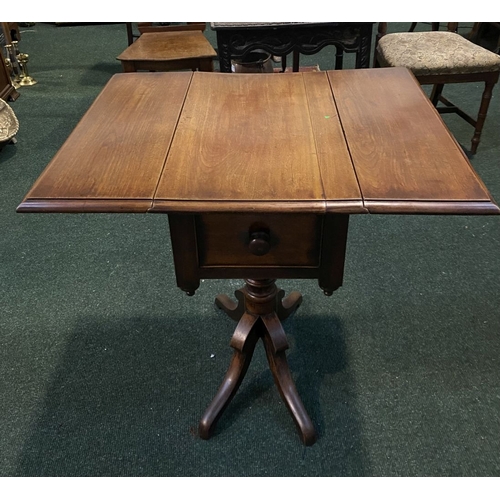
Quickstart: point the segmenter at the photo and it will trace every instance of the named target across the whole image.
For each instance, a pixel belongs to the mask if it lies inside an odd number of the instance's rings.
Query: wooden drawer
[[[310,214],[216,214],[196,215],[196,235],[198,251],[199,267],[226,266],[259,267],[318,267],[320,259],[322,216]]]

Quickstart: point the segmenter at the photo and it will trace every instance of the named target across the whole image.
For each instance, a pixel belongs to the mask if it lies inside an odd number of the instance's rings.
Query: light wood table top
[[[483,183],[410,72],[402,67],[289,74],[153,73],[118,74],[112,78],[19,206],[18,211],[65,212],[245,212],[376,213],[494,214],[500,212]]]
[[[164,61],[184,59],[190,59],[195,57],[202,58],[214,58],[217,54],[215,50],[201,31],[189,31],[181,32],[178,31],[174,32],[160,32],[144,33],[133,43],[124,50],[117,58],[119,61]]]

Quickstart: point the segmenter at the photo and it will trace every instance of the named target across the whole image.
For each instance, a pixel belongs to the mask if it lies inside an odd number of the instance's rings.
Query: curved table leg
[[[312,445],[316,440],[316,432],[298,394],[289,369],[285,352],[288,347],[288,342],[280,320],[285,319],[297,309],[302,301],[302,294],[294,292],[284,299],[285,292],[277,288],[273,280],[266,279],[258,280],[247,279],[245,287],[235,292],[238,302],[234,302],[226,295],[217,295],[215,305],[226,312],[232,318],[239,321],[230,343],[235,350],[225,377],[214,398],[205,412],[199,424],[199,436],[204,439],[209,439],[218,420],[236,393],[247,371],[258,339],[262,336],[269,365],[279,391],[298,428],[301,439],[305,445]]]
[[[231,341],[231,345],[235,350],[225,377],[214,398],[203,415],[199,425],[199,434],[202,439],[209,439],[213,431],[218,420],[236,393],[245,375],[252,358],[255,347],[259,337],[255,324],[260,317],[244,313],[237,326]]]
[[[290,316],[301,304],[303,299],[300,293],[295,291],[290,293],[286,298],[283,298],[285,294],[284,290],[280,289],[277,295],[277,315],[280,320],[284,320]]]
[[[239,321],[245,312],[244,295],[242,290],[236,290],[235,295],[238,300],[236,303],[225,294],[221,294],[216,296],[215,301],[215,306],[220,309],[224,311],[229,317],[237,321]]]
[[[285,335],[280,322],[276,314],[272,314],[262,317],[266,331],[262,333],[268,362],[276,384],[279,390],[281,396],[292,416],[297,427],[302,440],[305,445],[311,445],[315,443],[317,438],[315,429],[307,413],[299,396],[288,365],[285,351],[288,346]]]

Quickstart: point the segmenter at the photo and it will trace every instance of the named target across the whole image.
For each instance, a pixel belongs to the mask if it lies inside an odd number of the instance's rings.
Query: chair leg
[[[430,97],[430,99],[432,103],[436,108],[437,106],[444,87],[444,84],[440,83],[438,84],[434,84]]]
[[[126,24],[127,38],[128,42],[128,46],[130,46],[134,41],[137,37],[133,32],[133,26],[131,22],[128,22],[124,24]]]
[[[344,52],[343,49],[339,47],[336,51],[335,62],[335,70],[339,70],[343,69],[343,56]]]
[[[493,88],[496,82],[494,81],[486,81],[485,84],[485,88],[483,93],[480,107],[476,123],[474,135],[472,140],[471,149],[472,154],[476,153],[480,140],[481,133],[483,128],[491,98]]]
[[[299,72],[300,67],[299,66],[299,60],[300,54],[298,50],[293,50],[292,55],[293,56],[292,69],[293,72]]]

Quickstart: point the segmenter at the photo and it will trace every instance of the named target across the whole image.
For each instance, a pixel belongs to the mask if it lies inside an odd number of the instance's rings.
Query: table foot
[[[216,306],[224,310],[229,316],[240,320],[231,340],[231,345],[235,350],[228,370],[216,395],[204,414],[199,425],[199,436],[204,439],[209,439],[218,420],[236,393],[248,369],[258,339],[262,338],[266,352],[267,359],[276,385],[298,429],[301,439],[305,445],[312,445],[316,440],[316,432],[297,392],[288,364],[285,352],[288,347],[288,342],[280,320],[284,319],[294,312],[301,303],[302,297],[300,293],[294,292],[284,299],[284,291],[277,288],[273,280],[247,280],[246,286],[235,293],[239,300],[237,304],[226,295],[220,295],[215,299]]]

